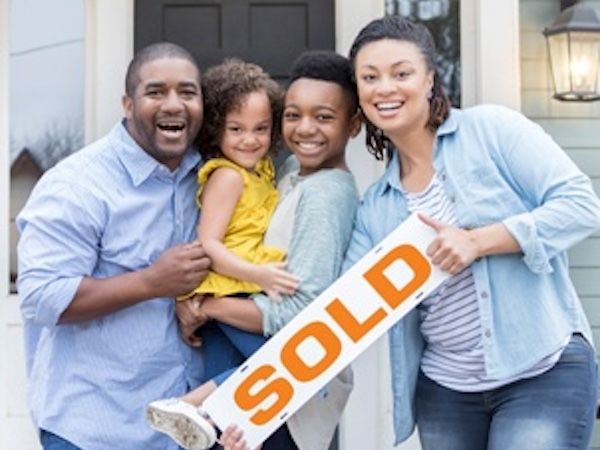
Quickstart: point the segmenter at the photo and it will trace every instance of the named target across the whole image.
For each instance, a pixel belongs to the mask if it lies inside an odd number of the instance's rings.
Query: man
[[[193,289],[206,275],[209,262],[200,244],[192,243],[197,216],[195,202],[196,170],[201,158],[191,146],[202,122],[202,98],[197,65],[190,53],[178,46],[162,42],[140,50],[128,67],[123,105],[126,117],[106,136],[64,160],[43,176],[17,220],[20,231],[18,285],[24,319],[29,380],[29,403],[44,449],[126,450],[177,449],[171,440],[154,433],[144,422],[145,404],[157,398],[181,395],[187,390],[192,351],[179,337],[172,298]]]

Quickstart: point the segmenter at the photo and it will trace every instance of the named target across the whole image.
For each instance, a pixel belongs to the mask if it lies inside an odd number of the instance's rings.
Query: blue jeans
[[[83,450],[66,440],[52,433],[42,429],[40,432],[40,442],[44,450]]]
[[[212,379],[219,386],[240,365],[266,342],[266,338],[261,335],[250,333],[219,322],[209,322],[201,327],[197,332],[204,342],[200,350],[204,362],[204,372],[203,377],[204,381]],[[263,443],[263,450],[298,450],[289,433],[285,423],[279,428]],[[220,445],[214,445],[213,450],[221,449]]]
[[[556,365],[548,371],[535,377],[518,381],[496,389],[479,393],[460,393],[441,386],[421,373],[417,384],[417,423],[423,450],[584,450],[588,448],[594,423],[597,400],[597,371],[594,350],[581,335],[574,335]]]
[[[244,331],[220,322],[211,322],[199,328],[199,334],[202,339],[203,343],[201,350],[202,357],[205,362],[205,367],[204,380],[212,379],[218,385],[222,384],[237,368],[266,342],[266,338],[262,335]]]

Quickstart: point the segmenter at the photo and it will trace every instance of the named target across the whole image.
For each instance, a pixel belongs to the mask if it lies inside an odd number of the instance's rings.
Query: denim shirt
[[[24,324],[29,383],[29,404],[36,427],[52,432],[86,450],[177,449],[177,444],[166,436],[157,434],[144,423],[144,412],[147,402],[158,398],[181,395],[188,389],[192,352],[179,337],[173,299],[161,298],[141,302],[98,319],[70,324],[57,324],[60,316],[72,300],[83,277],[105,278],[141,269],[153,263],[168,247],[193,239],[198,210],[195,205],[196,171],[200,158],[195,150],[189,149],[177,170],[173,172],[143,151],[129,135],[123,124],[119,122],[107,136],[65,159],[45,174],[36,186],[17,221],[20,232],[18,287]]]
[[[501,380],[520,373],[559,348],[571,333],[580,332],[592,343],[591,331],[568,273],[567,249],[585,238],[600,227],[600,203],[588,179],[542,128],[518,113],[499,106],[484,105],[464,110],[454,110],[437,131],[434,153],[434,168],[443,183],[446,194],[455,205],[460,227],[468,229],[502,222],[520,245],[521,253],[481,257],[472,263],[480,314],[486,373],[491,378]],[[408,216],[407,206],[401,190],[399,159],[396,151],[384,174],[365,194],[360,206],[351,243],[346,256],[345,268],[350,267]],[[417,311],[413,310],[393,327],[389,333],[396,443],[408,438],[415,425],[414,397],[421,356],[425,343],[419,331],[420,319]]]

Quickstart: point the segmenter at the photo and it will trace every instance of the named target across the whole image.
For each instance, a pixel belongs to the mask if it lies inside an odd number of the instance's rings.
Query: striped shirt
[[[477,392],[492,389],[519,379],[533,377],[551,368],[559,359],[562,349],[544,358],[533,367],[507,380],[489,379],[486,375],[480,316],[475,281],[470,267],[467,267],[446,281],[419,305],[421,320],[420,329],[427,343],[421,362],[421,369],[427,376],[443,386],[462,392]],[[445,194],[441,182],[435,173],[429,185],[422,193],[404,192],[409,212],[422,212],[446,224],[458,225],[454,204]]]

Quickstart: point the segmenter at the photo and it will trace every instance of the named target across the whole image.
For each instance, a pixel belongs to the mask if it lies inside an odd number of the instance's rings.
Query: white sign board
[[[425,251],[437,233],[421,222],[416,215],[412,215],[311,303],[241,366],[203,403],[203,407],[221,430],[233,423],[243,429],[249,448],[255,448],[280,426],[309,399],[368,347],[425,298],[450,275],[431,265]]]

